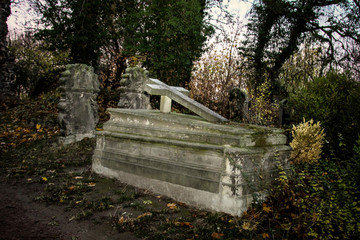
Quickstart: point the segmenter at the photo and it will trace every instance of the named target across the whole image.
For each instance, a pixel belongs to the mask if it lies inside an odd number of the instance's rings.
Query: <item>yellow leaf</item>
[[[46,182],[47,181],[49,180],[45,177],[42,177],[42,180]]]
[[[272,211],[272,208],[267,206],[264,202],[263,205],[263,211],[266,211],[264,212],[268,213]]]
[[[250,229],[250,223],[248,222],[244,222],[242,226],[242,229],[246,230]]]
[[[263,233],[262,236],[263,240],[264,239],[270,238],[269,234],[267,233]]]
[[[101,128],[96,128],[96,131],[103,131],[105,129]]]
[[[41,125],[40,124],[36,124],[36,128],[38,131],[41,127]]]
[[[125,218],[123,216],[119,219],[118,223],[121,224],[125,222]]]

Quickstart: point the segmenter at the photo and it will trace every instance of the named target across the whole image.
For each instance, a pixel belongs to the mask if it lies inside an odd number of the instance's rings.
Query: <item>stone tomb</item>
[[[273,178],[277,162],[285,162],[289,154],[289,147],[285,146],[286,138],[281,130],[230,122],[198,103],[190,99],[177,88],[169,87],[158,80],[148,79],[145,89],[149,94],[162,94],[162,110],[128,109],[108,109],[111,116],[110,120],[104,124],[104,130],[97,132],[97,144],[93,158],[93,171],[101,175],[118,179],[123,182],[146,189],[158,194],[162,194],[188,204],[211,210],[220,211],[235,215],[241,215],[252,202],[254,196],[264,196],[268,185]],[[170,99],[176,101],[199,114],[202,117],[169,112]]]

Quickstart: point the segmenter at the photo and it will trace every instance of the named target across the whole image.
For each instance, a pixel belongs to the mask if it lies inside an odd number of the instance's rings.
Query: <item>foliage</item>
[[[235,43],[229,43],[228,46],[224,46],[223,50],[218,50],[213,46],[197,61],[194,64],[190,84],[191,91],[190,93],[190,97],[208,107],[223,116],[231,119],[230,112],[229,101],[232,90],[243,85],[243,80],[238,65],[239,57],[235,51],[236,46]]]
[[[193,61],[201,54],[204,41],[208,35],[212,33],[212,28],[204,22],[206,2],[205,0],[199,0],[193,1],[187,0],[183,0],[172,2],[161,0],[150,1],[140,1],[127,18],[132,20],[131,25],[127,26],[125,35],[124,46],[126,55],[144,58],[143,65],[154,75],[162,81],[170,85],[180,86],[184,86],[189,82]]]
[[[252,74],[251,80],[249,84],[251,89],[255,89],[265,81],[265,74],[269,77],[271,92],[276,95],[279,90],[277,80],[281,67],[292,54],[297,51],[300,44],[307,38],[317,43],[323,48],[327,55],[324,63],[328,63],[335,60],[337,56],[346,54],[341,59],[348,59],[352,53],[350,48],[343,42],[352,41],[354,45],[359,44],[360,31],[359,26],[360,19],[358,14],[360,6],[357,0],[348,1],[344,0],[338,1],[330,1],[326,0],[314,1],[298,0],[294,1],[282,0],[267,0],[265,1],[258,1],[253,4],[248,25],[247,37],[241,51],[248,61],[248,67]],[[340,53],[337,55],[337,49]]]
[[[98,96],[97,100],[99,107],[98,114],[99,112],[99,121],[98,126],[102,124],[110,119],[110,114],[106,112],[107,108],[116,108],[119,100],[120,92],[121,91],[108,89],[106,88],[102,88],[99,93]]]
[[[354,151],[354,155],[349,164],[347,165],[349,173],[349,177],[355,182],[357,187],[360,188],[360,180],[359,176],[360,170],[360,134],[358,139],[359,140],[357,140],[353,150]]]
[[[21,35],[16,39],[11,41],[10,46],[10,50],[15,59],[15,65],[14,72],[15,70],[16,90],[18,95],[25,95],[36,96],[43,92],[56,89],[57,80],[60,76],[60,73],[63,69],[64,65],[68,62],[68,52],[59,52],[53,51],[53,52],[46,50],[46,44],[42,41],[35,40],[32,33],[28,32],[27,34]]]
[[[320,121],[325,131],[325,139],[327,143],[324,147],[325,153],[329,156],[336,157],[345,161],[353,157],[352,150],[360,132],[360,84],[345,74],[339,74],[334,72],[330,72],[326,76],[317,78],[312,82],[309,83],[307,88],[303,88],[291,95],[290,101],[290,105],[293,109],[292,118],[294,122],[301,122],[303,118],[308,119],[314,119],[314,121]]]
[[[303,122],[296,126],[293,126],[292,131],[293,139],[290,145],[292,147],[291,158],[294,163],[307,163],[311,164],[316,163],[320,159],[323,145],[324,131],[321,127],[319,122],[315,123],[312,119],[306,122],[304,118]]]
[[[268,228],[273,235],[274,239],[286,238],[291,239],[357,239],[360,235],[360,226],[358,220],[360,216],[359,206],[360,202],[359,195],[359,190],[354,183],[346,177],[347,173],[333,162],[321,161],[319,165],[304,165],[303,169],[296,167],[292,167],[290,174],[280,168],[280,175],[276,180],[268,201],[266,204],[270,211],[266,211],[262,208],[262,226]]]
[[[39,31],[38,36],[48,42],[53,49],[70,50],[70,55],[72,62],[89,64],[98,67],[100,63],[100,59],[108,64],[109,58],[115,68],[115,77],[120,81],[120,76],[126,67],[126,60],[131,57],[144,58],[143,65],[158,78],[169,84],[178,85],[184,85],[189,80],[192,63],[201,54],[203,43],[211,32],[211,28],[204,21],[206,1],[202,0],[193,1],[183,0],[170,3],[162,0],[150,1],[141,0],[121,1],[112,0],[106,1],[90,0],[86,1],[78,0],[74,1],[66,0],[47,0],[33,2],[43,17],[43,22],[47,28]]]
[[[249,123],[268,126],[273,125],[278,125],[279,105],[276,101],[274,102],[272,98],[270,82],[266,81],[256,88],[258,89],[252,91],[252,97],[248,111],[245,115],[245,120]]]
[[[279,78],[280,84],[284,86],[287,92],[294,92],[300,88],[304,88],[317,77],[319,77],[324,70],[323,62],[322,59],[323,55],[320,47],[315,47],[310,45],[310,43],[306,42],[299,51],[290,56],[290,57],[283,65],[280,71]]]
[[[360,224],[358,220],[360,216],[360,190],[357,184],[358,180],[358,172],[351,175],[349,170],[337,162],[331,160],[323,159],[316,164],[309,160],[315,155],[320,155],[318,150],[307,159],[303,153],[309,150],[308,146],[302,146],[299,156],[299,149],[295,148],[292,157],[296,165],[291,165],[289,169],[285,169],[279,162],[278,167],[278,176],[275,180],[272,187],[267,201],[248,211],[244,216],[256,217],[257,221],[257,227],[269,232],[269,236],[273,239],[358,239],[360,236]],[[319,123],[313,125],[313,121],[304,122],[293,132],[295,141],[297,141],[299,130],[303,133],[309,133],[311,129],[314,134],[308,134],[307,138],[305,142],[310,142],[310,135],[319,140],[315,144],[315,148],[319,149],[322,136],[322,130]]]
[[[85,1],[79,0],[46,0],[44,1],[32,1],[37,10],[42,16],[42,22],[46,28],[38,31],[37,36],[47,42],[51,50],[58,50],[65,51],[70,50],[70,56],[72,63],[82,63],[98,67],[101,51],[101,47],[108,44],[114,33],[115,29],[108,25],[114,16],[114,1],[107,1],[89,0]]]

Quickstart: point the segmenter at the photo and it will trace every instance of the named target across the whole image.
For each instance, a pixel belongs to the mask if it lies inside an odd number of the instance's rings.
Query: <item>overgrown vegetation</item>
[[[0,170],[10,182],[40,186],[42,190],[35,200],[49,204],[63,206],[71,216],[69,220],[90,219],[99,212],[110,211],[114,228],[121,232],[131,231],[139,237],[156,239],[360,239],[360,103],[359,64],[359,1],[264,1],[256,2],[250,15],[247,40],[239,46],[236,35],[227,43],[228,50],[208,52],[200,60],[195,62],[203,51],[203,43],[213,30],[205,20],[207,7],[219,1],[178,1],[171,3],[160,1],[68,1],[48,0],[34,2],[48,27],[37,34],[44,40],[35,40],[31,33],[12,41],[10,48],[15,57],[16,89],[22,100],[18,106],[1,113],[0,120]],[[60,95],[56,90],[58,77],[64,64],[72,61],[96,65],[101,73],[101,90],[98,98],[100,119],[99,128],[108,118],[106,108],[117,106],[119,81],[126,66],[147,66],[153,75],[170,84],[191,87],[192,97],[226,117],[249,123],[271,126],[277,126],[280,109],[279,99],[288,98],[291,119],[289,132],[293,131],[290,145],[293,149],[290,169],[283,169],[279,164],[278,173],[266,200],[257,202],[240,217],[197,210],[162,196],[156,196],[118,182],[93,175],[90,170],[94,141],[89,139],[66,146],[58,145],[57,105]],[[326,10],[324,6],[341,9],[337,16]],[[187,86],[193,64],[195,63],[191,84]],[[159,106],[158,98],[152,98],[153,105]],[[242,103],[247,99],[246,112]],[[329,26],[319,25],[326,22]]]
[[[314,81],[309,82],[306,87],[300,88],[294,93],[290,95],[290,105],[293,109],[292,118],[294,122],[301,122],[304,117],[307,120],[314,119],[314,121],[320,121],[326,135],[325,138],[327,142],[324,150],[328,157],[339,159],[336,161],[348,161],[353,155],[353,151],[354,145],[360,133],[360,83],[351,78],[349,75],[330,72],[322,77],[315,78]]]

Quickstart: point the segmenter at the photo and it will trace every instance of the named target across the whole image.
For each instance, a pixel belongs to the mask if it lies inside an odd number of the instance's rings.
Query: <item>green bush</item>
[[[336,162],[323,160],[316,164],[303,164],[302,167],[293,165],[289,171],[285,171],[280,168],[279,176],[275,181],[273,187],[270,192],[268,200],[262,206],[260,210],[261,218],[259,228],[272,233],[274,239],[359,239],[360,235],[360,207],[359,190],[356,186],[355,182],[347,177],[347,171],[339,166]]]
[[[360,188],[360,148],[360,134],[359,137],[354,148],[354,155],[351,162],[348,165],[349,176],[356,184],[356,185],[360,191]]]
[[[360,84],[345,74],[339,74],[335,72],[329,72],[326,76],[317,78],[306,87],[301,89],[290,96],[290,105],[292,108],[292,122],[300,123],[305,118],[306,120],[313,119],[316,121],[320,121],[325,130],[326,135],[325,139],[327,143],[323,151],[328,154],[327,156],[335,157],[339,159],[350,159],[353,155],[353,148],[360,132]]]
[[[64,67],[68,60],[68,52],[52,52],[45,49],[44,42],[35,39],[31,33],[19,36],[17,39],[11,41],[9,48],[15,59],[15,82],[17,94],[23,96],[30,96],[34,97],[47,92],[54,90],[57,86],[57,82]]]

